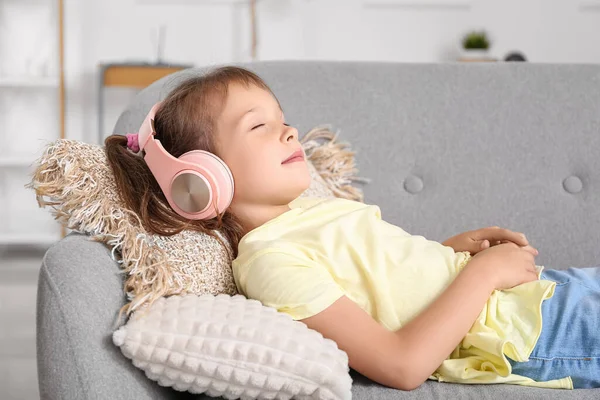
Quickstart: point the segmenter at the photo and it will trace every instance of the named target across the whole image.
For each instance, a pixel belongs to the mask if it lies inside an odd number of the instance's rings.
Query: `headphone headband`
[[[145,118],[140,127],[138,131],[140,150],[144,150],[149,140],[154,140],[153,137],[156,133],[154,125],[154,121],[156,113],[162,104],[162,102],[157,102],[151,109]]]

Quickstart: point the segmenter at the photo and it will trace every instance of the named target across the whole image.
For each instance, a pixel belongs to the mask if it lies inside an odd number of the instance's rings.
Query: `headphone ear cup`
[[[232,173],[225,163],[218,157],[212,153],[200,150],[195,150],[182,154],[178,159],[195,165],[197,169],[190,171],[185,171],[185,174],[181,174],[176,177],[173,182],[172,188],[175,189],[175,181],[181,176],[192,174],[196,177],[182,178],[183,185],[191,184],[199,188],[203,185],[196,178],[203,178],[206,182],[210,191],[210,203],[206,209],[199,214],[195,215],[193,219],[209,219],[218,216],[213,206],[216,206],[219,213],[221,213],[227,209],[233,200],[234,188],[234,182]],[[198,199],[195,203],[198,206],[208,197],[200,190],[197,191]]]
[[[174,204],[180,210],[175,210],[181,215],[191,219],[197,219],[198,214],[209,209],[213,199],[213,191],[209,181],[199,172],[192,170],[185,170],[178,173],[172,181],[170,188],[170,197]]]

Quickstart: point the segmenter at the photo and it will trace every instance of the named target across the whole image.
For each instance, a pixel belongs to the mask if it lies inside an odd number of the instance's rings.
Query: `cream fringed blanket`
[[[124,207],[116,188],[114,177],[107,162],[104,147],[84,143],[79,141],[62,139],[49,144],[38,161],[31,181],[27,186],[35,190],[39,207],[50,207],[50,211],[60,223],[70,229],[89,234],[92,240],[103,242],[111,248],[113,258],[119,262],[126,277],[124,287],[129,300],[122,310],[128,315],[141,306],[151,304],[160,297],[183,293],[202,294],[233,294],[237,292],[231,270],[231,249],[212,236],[202,233],[188,230],[171,236],[159,236],[145,231],[138,216]],[[302,143],[307,155],[310,172],[313,179],[310,187],[302,196],[341,197],[359,201],[363,200],[362,191],[352,184],[363,180],[357,177],[354,156],[348,145],[337,141],[337,135],[322,125],[312,130],[303,137]]]

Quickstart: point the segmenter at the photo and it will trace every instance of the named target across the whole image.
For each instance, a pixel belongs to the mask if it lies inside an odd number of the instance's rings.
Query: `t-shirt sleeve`
[[[242,293],[249,298],[259,300],[263,305],[275,308],[279,311],[290,315],[293,319],[298,320],[310,317],[319,313],[327,308],[345,294],[325,267],[310,259],[279,251],[264,252],[252,260],[240,276],[239,285]]]

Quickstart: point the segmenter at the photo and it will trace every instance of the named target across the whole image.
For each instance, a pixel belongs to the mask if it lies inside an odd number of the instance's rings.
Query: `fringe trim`
[[[144,230],[140,219],[134,212],[118,206],[121,202],[117,193],[106,189],[115,186],[113,177],[107,162],[103,147],[69,139],[59,139],[47,146],[42,155],[36,162],[31,182],[24,186],[34,190],[39,207],[48,209],[57,221],[67,228],[88,234],[91,240],[104,243],[111,249],[111,257],[119,263],[125,276],[124,291],[129,302],[120,309],[117,322],[121,321],[123,313],[128,317],[136,310],[145,308],[159,298],[185,292],[186,286],[175,266],[170,264],[166,252],[155,243],[155,239]],[[334,134],[327,126],[318,126],[303,136],[302,143],[308,159],[336,196],[363,202],[363,191],[351,184],[356,182],[363,183],[369,180],[357,176],[354,154],[347,143],[337,142],[338,133]],[[105,178],[108,182],[97,182],[95,178],[101,181]],[[231,249],[225,245],[230,257]]]
[[[350,150],[350,144],[343,142],[337,142],[339,132],[333,133],[329,125],[322,125],[314,128],[305,135],[301,141],[308,160],[314,165],[318,172],[337,197],[363,202],[364,198],[363,190],[354,186],[354,183],[366,183],[370,180],[358,176],[358,170],[355,163],[355,151]]]
[[[92,240],[106,243],[112,250],[111,257],[120,264],[126,277],[125,284],[125,291],[130,302],[119,311],[118,321],[124,313],[128,316],[143,304],[152,302],[165,295],[177,294],[185,289],[173,281],[173,271],[167,260],[167,256],[164,251],[152,243],[152,239],[144,230],[140,219],[133,211],[114,206],[119,202],[109,196],[104,185],[99,185],[89,173],[89,165],[83,165],[90,160],[81,160],[81,151],[72,151],[76,147],[94,147],[91,145],[67,139],[60,139],[47,146],[43,154],[36,162],[36,167],[31,180],[25,187],[34,189],[39,208],[51,207],[50,212],[58,222],[67,228],[89,234]],[[111,179],[112,174],[107,174],[107,179]]]

